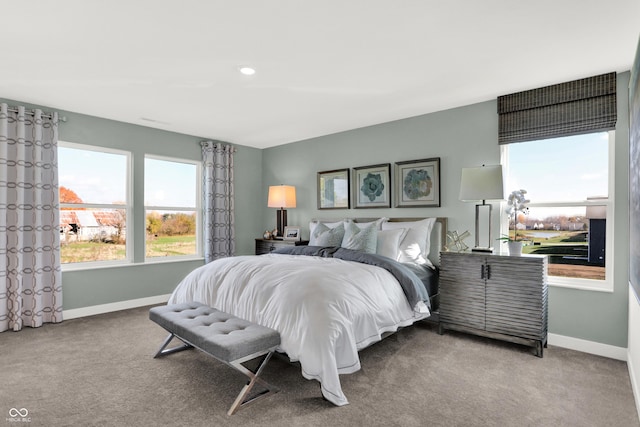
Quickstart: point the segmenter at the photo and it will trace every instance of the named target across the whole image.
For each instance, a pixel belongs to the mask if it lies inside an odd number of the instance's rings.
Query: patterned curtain
[[[233,167],[233,155],[235,151],[233,146],[211,141],[201,141],[203,160],[203,200],[204,242],[205,262],[210,262],[216,259],[235,255],[235,230]]]
[[[58,121],[57,113],[53,113],[51,118],[46,118],[39,109],[29,113],[24,107],[10,108],[2,102],[0,109],[0,276],[0,332],[10,329],[18,331],[24,326],[37,327],[49,322],[54,323],[62,321],[62,297],[60,253],[57,153]]]

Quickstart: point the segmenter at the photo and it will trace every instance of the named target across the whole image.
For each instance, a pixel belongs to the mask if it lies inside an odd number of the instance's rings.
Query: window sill
[[[614,291],[613,283],[612,279],[599,280],[577,279],[555,276],[548,276],[548,286],[553,287],[565,288],[588,291],[611,293]]]
[[[125,261],[117,262],[96,262],[88,263],[66,264],[62,264],[62,273],[71,272],[102,269],[134,267],[145,266],[157,264],[187,262],[200,261],[204,261],[204,257],[198,256],[194,256],[192,257],[164,257],[157,259],[148,259],[143,262],[129,262]]]

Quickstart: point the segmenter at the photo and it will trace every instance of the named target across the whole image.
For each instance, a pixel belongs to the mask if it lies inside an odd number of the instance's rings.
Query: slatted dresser
[[[547,344],[548,302],[547,285],[547,257],[538,255],[511,256],[500,254],[491,254],[475,252],[442,252],[440,256],[440,334],[449,329],[531,346],[535,348],[535,354],[539,357],[543,357],[543,349]]]

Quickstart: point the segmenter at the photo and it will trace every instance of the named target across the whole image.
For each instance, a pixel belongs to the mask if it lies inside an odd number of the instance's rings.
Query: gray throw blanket
[[[270,253],[281,254],[329,257],[372,265],[380,267],[388,271],[398,280],[409,303],[413,308],[419,301],[423,301],[430,308],[430,301],[425,285],[419,277],[405,265],[386,257],[380,255],[365,253],[358,251],[337,247],[307,246],[302,245],[285,247]]]

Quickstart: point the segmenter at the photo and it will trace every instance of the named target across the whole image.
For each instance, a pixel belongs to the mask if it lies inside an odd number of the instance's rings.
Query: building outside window
[[[505,190],[507,195],[514,190],[525,189],[530,202],[528,214],[517,217],[516,222],[504,215],[501,229],[503,235],[516,229],[524,241],[523,254],[546,254],[549,258],[549,284],[595,290],[613,290],[612,270],[613,206],[613,146],[616,134],[612,131],[502,145],[502,157],[506,175]]]

